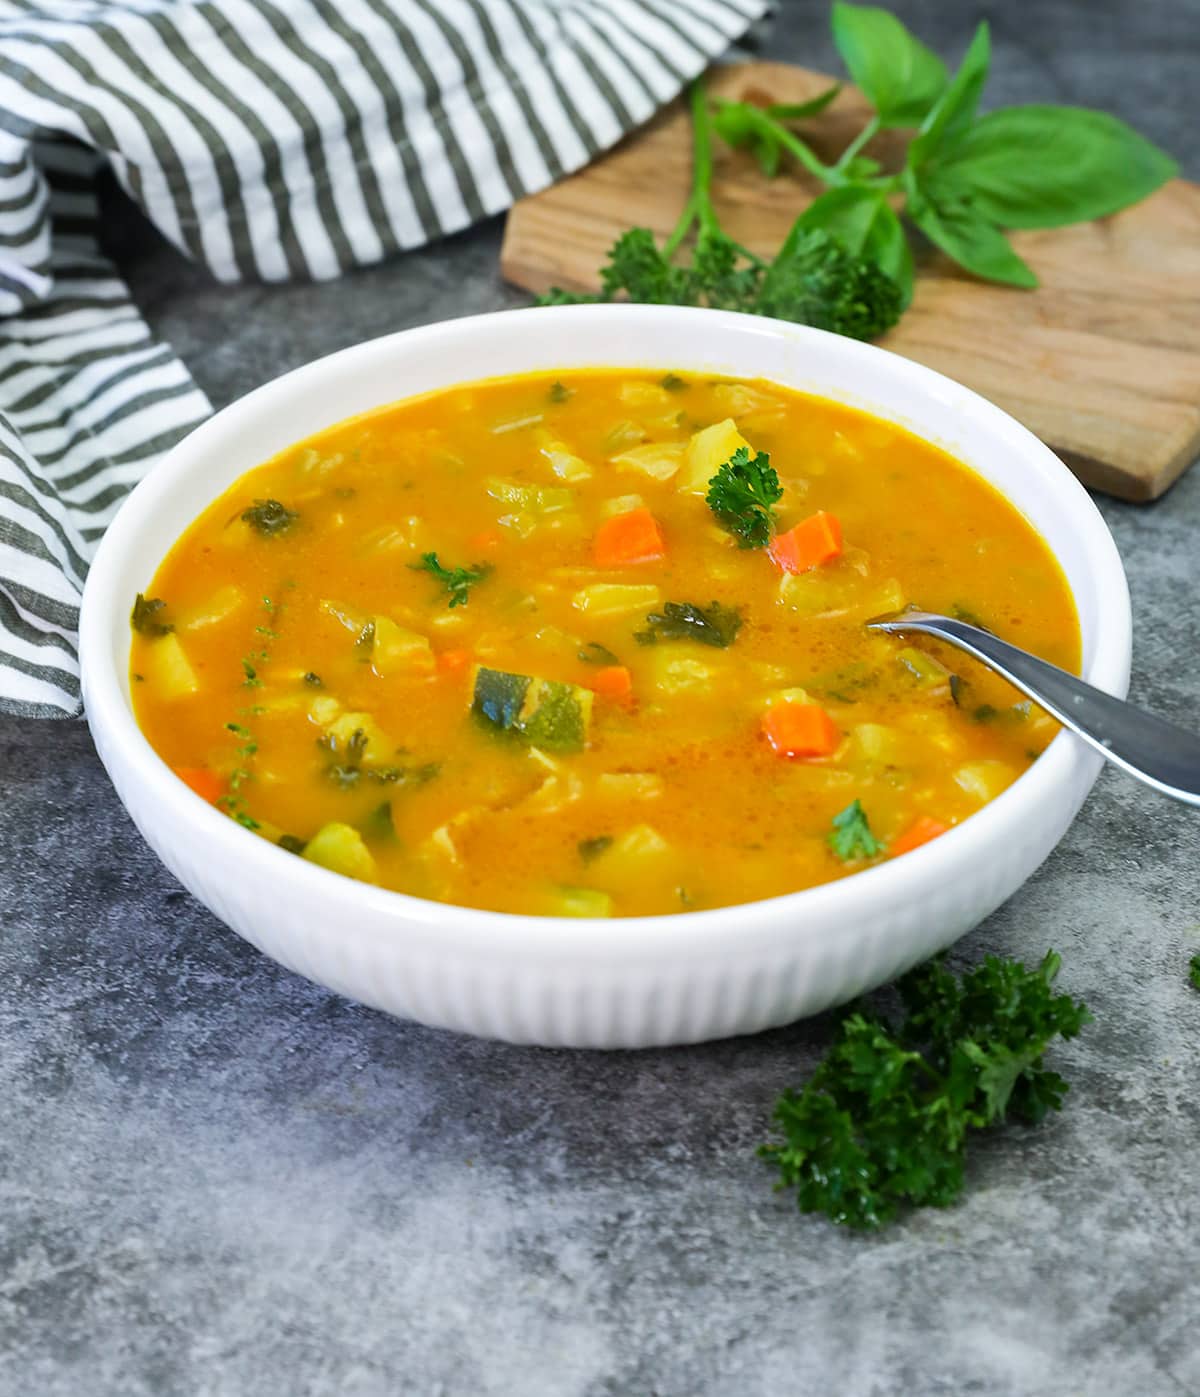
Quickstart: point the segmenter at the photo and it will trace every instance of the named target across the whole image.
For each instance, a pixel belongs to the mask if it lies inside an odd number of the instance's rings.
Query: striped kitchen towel
[[[160,455],[208,413],[209,404],[169,347],[154,339],[101,246],[94,176],[104,164],[169,239],[223,281],[324,279],[459,230],[580,167],[662,106],[766,10],[767,0],[73,0],[0,0],[0,712],[63,717],[80,711],[75,627],[90,552],[124,496]]]

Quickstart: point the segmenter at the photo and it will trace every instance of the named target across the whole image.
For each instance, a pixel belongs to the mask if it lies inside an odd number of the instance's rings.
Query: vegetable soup
[[[984,625],[1061,666],[1078,669],[1079,633],[1069,589],[1047,546],[1021,515],[983,480],[935,446],[861,411],[775,386],[690,373],[594,370],[515,377],[443,390],[339,424],[242,476],[178,541],[133,609],[132,687],[137,718],[149,741],[184,781],[250,831],[330,870],[430,899],[513,912],[582,916],[662,914],[759,900],[829,881],[918,848],[996,797],[1040,755],[1057,725],[981,665],[933,642],[871,634],[863,622],[912,603]]]

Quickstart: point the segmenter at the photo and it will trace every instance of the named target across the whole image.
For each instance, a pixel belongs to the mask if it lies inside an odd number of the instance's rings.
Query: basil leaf
[[[939,248],[966,269],[983,278],[1015,286],[1030,288],[1038,286],[1037,277],[1011,246],[1004,234],[967,204],[951,202],[938,206],[914,188],[906,207],[907,214],[921,231]]]
[[[834,41],[853,79],[876,108],[881,127],[917,126],[926,116],[946,87],[947,72],[939,57],[917,40],[897,18],[881,8],[849,4],[841,0],[833,6],[831,21]]]
[[[930,192],[935,199],[938,190],[968,199],[976,212],[990,222],[1006,228],[1051,228],[1104,217],[1141,200],[1179,172],[1176,162],[1120,120],[1105,113],[1080,108],[1032,105],[1002,109],[978,119],[955,150],[931,173]]]
[[[730,146],[747,149],[758,162],[763,174],[771,180],[778,174],[782,157],[782,147],[777,135],[761,123],[762,110],[747,102],[736,102],[718,99],[711,117],[712,130]]]
[[[825,110],[835,99],[842,89],[842,83],[836,83],[817,96],[804,102],[796,104],[770,104],[765,109],[768,116],[781,121],[795,121],[810,118]]]
[[[832,188],[818,197],[801,215],[789,236],[790,242],[808,229],[818,228],[827,231],[848,253],[871,260],[899,286],[905,307],[911,301],[913,281],[913,264],[911,251],[898,216],[880,191],[852,186]]]
[[[951,151],[969,131],[987,77],[990,61],[990,43],[988,26],[985,20],[979,26],[957,73],[924,121],[918,134],[909,145],[907,163],[910,169],[919,170],[936,156]]]

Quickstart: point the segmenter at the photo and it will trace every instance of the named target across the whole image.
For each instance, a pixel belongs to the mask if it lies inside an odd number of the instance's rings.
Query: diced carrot
[[[622,665],[604,666],[594,672],[590,686],[597,695],[614,702],[625,703],[632,697],[632,677],[628,668]]]
[[[774,539],[768,548],[769,557],[784,571],[795,574],[803,573],[839,556],[843,550],[841,525],[837,517],[824,511],[819,511]]]
[[[499,532],[493,529],[485,529],[471,537],[468,541],[468,548],[472,551],[493,551],[498,548],[502,540]]]
[[[776,754],[789,758],[802,757],[824,757],[833,753],[841,742],[841,733],[829,715],[818,705],[789,702],[775,703],[765,711],[761,721],[762,731]]]
[[[205,767],[176,767],[173,772],[198,795],[213,805],[225,792],[225,781],[221,776]]]
[[[946,832],[950,827],[947,823],[927,815],[918,817],[901,835],[891,842],[889,849],[891,855],[896,856],[909,852],[927,843]]]
[[[472,662],[473,657],[471,651],[467,649],[452,649],[439,653],[436,659],[437,670],[443,674],[458,674]]]
[[[665,556],[665,546],[660,527],[649,509],[643,506],[623,514],[612,516],[601,525],[594,539],[594,561],[601,566],[613,566],[657,560]]]

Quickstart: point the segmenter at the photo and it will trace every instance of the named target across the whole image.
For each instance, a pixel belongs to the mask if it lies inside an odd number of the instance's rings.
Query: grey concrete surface
[[[701,1048],[609,1055],[515,1049],[426,1030],[360,1008],[280,970],[231,935],[172,882],[125,819],[81,724],[2,722],[0,733],[0,1393],[14,1397],[266,1397],[496,1394],[535,1397],[1012,1394],[1016,1397],[1172,1397],[1200,1393],[1200,1121],[1197,1104],[1200,995],[1185,982],[1187,956],[1200,947],[1198,817],[1107,774],[1052,860],[1011,902],[959,946],[960,963],[992,950],[1036,958],[1051,944],[1065,955],[1064,986],[1091,1003],[1097,1022],[1055,1058],[1074,1086],[1063,1114],[1034,1132],[1014,1127],[978,1143],[963,1203],[863,1238],[798,1215],[753,1156],[778,1091],[804,1078],[828,1038],[828,1020]],[[523,302],[497,279],[498,223],[328,288],[217,290],[115,205],[112,232],[142,305],[219,405],[309,357],[399,327]],[[900,12],[945,52],[960,53],[978,16],[991,12],[997,43],[991,103],[1038,98],[1105,105],[1136,121],[1200,175],[1193,137],[1200,3],[1189,0],[1028,0],[988,5],[912,0]],[[1136,616],[1135,695],[1172,717],[1200,723],[1200,471],[1151,508],[1101,502],[1128,567]],[[823,2],[796,0],[759,34],[772,55],[830,65]]]

